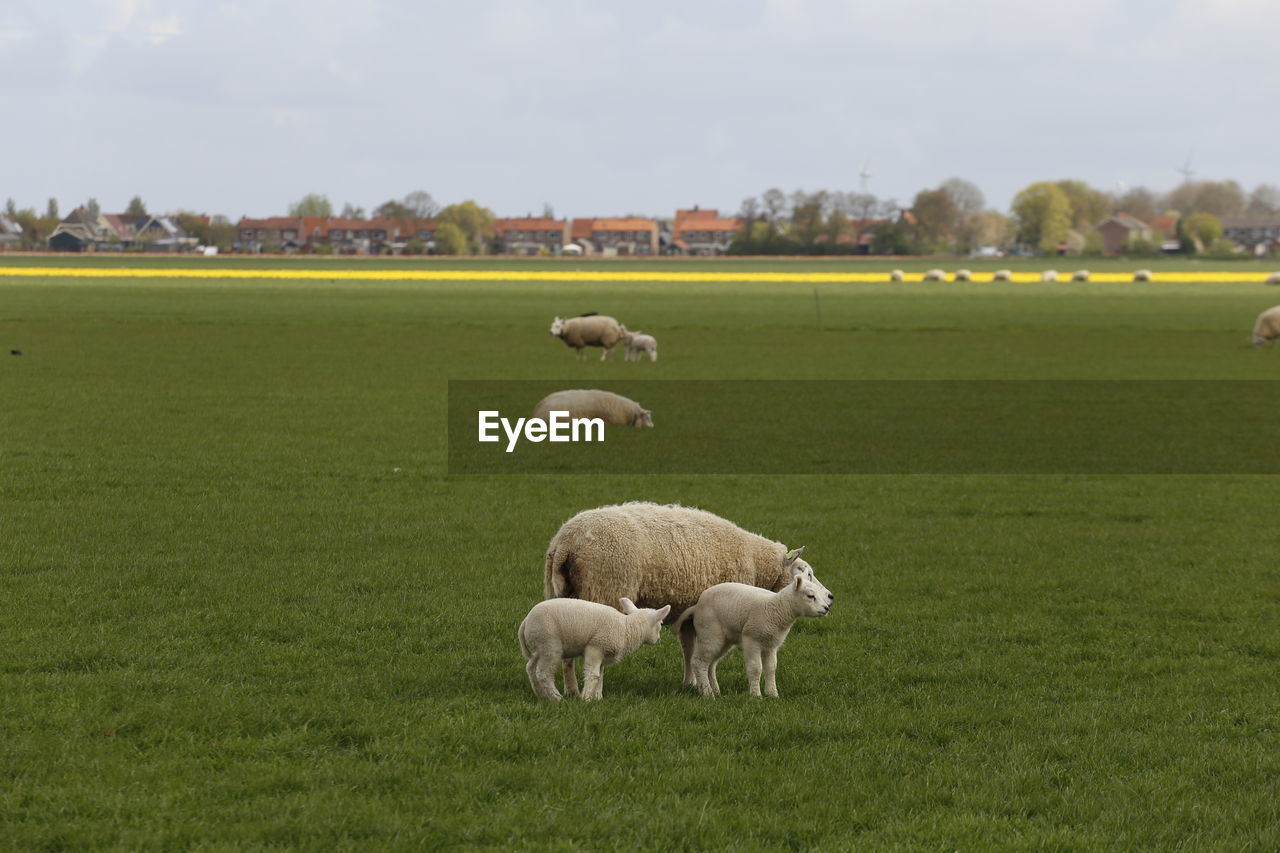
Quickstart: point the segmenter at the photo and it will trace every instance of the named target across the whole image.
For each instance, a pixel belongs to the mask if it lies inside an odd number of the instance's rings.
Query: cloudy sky
[[[1273,0],[1077,0],[1067,3],[1008,0],[778,0],[642,0],[623,4],[589,0],[346,0],[63,0],[0,0],[0,195],[39,209],[54,195],[65,212],[92,196],[114,211],[139,194],[152,211],[191,209],[233,217],[275,215],[309,192],[368,208],[423,188],[443,203],[473,198],[502,215],[537,214],[549,203],[560,216],[667,214],[691,204],[736,210],[743,198],[770,188],[856,190],[866,162],[871,192],[904,201],[954,175],[977,183],[993,207],[1005,209],[1016,190],[1037,179],[1080,178],[1104,190],[1123,183],[1168,190],[1189,156],[1198,178],[1279,183],[1276,37],[1280,8]]]

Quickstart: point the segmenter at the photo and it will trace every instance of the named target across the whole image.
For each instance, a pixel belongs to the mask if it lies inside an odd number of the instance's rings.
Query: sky
[[[139,195],[153,213],[191,210],[231,217],[279,215],[309,192],[366,208],[424,189],[443,205],[472,198],[503,216],[539,215],[549,204],[557,216],[665,215],[695,205],[730,212],[767,189],[868,191],[903,202],[953,176],[976,183],[994,209],[1006,210],[1016,191],[1035,181],[1075,177],[1103,190],[1141,185],[1160,191],[1176,186],[1188,161],[1197,179],[1236,179],[1248,191],[1260,183],[1278,183],[1280,65],[1272,61],[1280,5],[1269,0],[1076,0],[1070,3],[1011,0],[778,0],[640,0],[455,0],[451,2],[296,0],[0,0],[0,196],[40,211],[55,196],[64,214],[93,196],[110,213]]]

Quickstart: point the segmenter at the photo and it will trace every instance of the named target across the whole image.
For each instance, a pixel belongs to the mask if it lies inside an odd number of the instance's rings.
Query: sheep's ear
[[[784,558],[783,564],[784,568],[793,565],[795,562],[805,550],[805,546],[801,546],[801,547],[787,552]]]
[[[619,599],[623,614],[630,614],[636,612],[638,609],[634,603],[627,597],[623,597]]]
[[[654,622],[662,622],[671,611],[671,605],[667,605],[655,611]]]
[[[798,593],[802,585],[804,578],[802,575],[797,575],[795,578],[795,588]]]

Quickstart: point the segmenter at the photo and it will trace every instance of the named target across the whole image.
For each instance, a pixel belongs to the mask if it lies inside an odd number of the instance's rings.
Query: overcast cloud
[[[47,197],[58,197],[64,213],[91,197],[115,211],[139,194],[153,211],[191,209],[237,217],[278,214],[310,191],[367,208],[424,188],[442,204],[472,198],[504,215],[538,214],[547,203],[561,216],[664,214],[693,204],[736,211],[742,199],[768,189],[858,189],[861,164],[870,163],[870,191],[904,201],[954,175],[975,182],[999,210],[1032,181],[1079,177],[1104,190],[1123,183],[1170,189],[1189,153],[1198,178],[1280,183],[1274,152],[1280,114],[1272,105],[1280,75],[1269,59],[1280,24],[1280,4],[1264,0],[1031,3],[1009,0],[850,2],[823,0],[604,3],[573,0],[487,2],[127,0],[0,1],[0,95],[7,126],[0,138],[0,195],[43,211]]]

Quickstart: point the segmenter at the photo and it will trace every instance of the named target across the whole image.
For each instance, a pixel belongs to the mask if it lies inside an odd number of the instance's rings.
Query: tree
[[[6,199],[5,210],[6,215],[12,218],[17,214],[17,210],[16,203],[12,197]]]
[[[787,232],[789,236],[802,246],[812,248],[824,230],[827,193],[823,190],[808,195],[804,191],[798,190],[791,195],[791,225]]]
[[[1118,194],[1113,197],[1111,206],[1114,211],[1127,214],[1147,222],[1159,216],[1162,209],[1156,194],[1147,188],[1139,186],[1130,188]]]
[[[1223,234],[1223,228],[1219,219],[1212,214],[1205,212],[1198,212],[1182,219],[1179,224],[1183,237],[1189,240],[1197,252],[1205,251],[1214,245]]]
[[[1274,216],[1280,213],[1280,189],[1274,185],[1264,183],[1259,185],[1250,193],[1246,212],[1252,216]]]
[[[343,206],[340,216],[343,218],[358,219],[362,219],[366,218],[366,213],[364,208],[348,202]]]
[[[57,221],[59,218],[59,208],[57,200],[55,197],[50,197],[48,200],[45,214],[45,218]]]
[[[308,194],[302,199],[289,205],[287,214],[291,217],[310,217],[329,218],[333,216],[332,206],[327,197],[321,194]]]
[[[445,221],[438,225],[434,233],[434,251],[439,254],[453,255],[466,253],[468,248],[468,239],[462,228],[450,221]]]
[[[785,195],[780,189],[772,188],[763,193],[761,198],[766,218],[776,226],[787,218],[787,200]]]
[[[413,218],[413,212],[405,205],[401,201],[390,200],[374,209],[374,216],[393,219],[404,219]]]
[[[1087,233],[1106,217],[1111,207],[1110,200],[1105,194],[1089,186],[1085,182],[1077,180],[1059,180],[1056,184],[1068,200],[1070,225],[1082,233]]]
[[[405,196],[402,203],[410,210],[412,218],[429,219],[435,216],[439,212],[440,207],[429,193],[423,190],[417,190],[409,193]]]
[[[1239,184],[1233,180],[1226,181],[1185,181],[1169,193],[1165,205],[1185,216],[1201,212],[1210,213],[1219,218],[1240,215],[1245,207],[1245,196]]]
[[[473,199],[460,203],[449,205],[440,212],[437,218],[440,223],[453,225],[459,229],[464,236],[466,246],[472,253],[483,253],[487,235],[494,221],[493,211],[479,205]]]
[[[954,198],[945,188],[940,188],[933,190],[921,190],[915,197],[911,209],[916,220],[914,245],[917,252],[923,254],[948,251],[952,249],[956,225],[959,213]]]
[[[96,220],[101,214],[100,206],[96,198],[88,198],[88,200],[84,208],[85,212],[90,220]]]
[[[125,215],[136,216],[147,216],[147,211],[146,207],[140,196],[134,196],[130,201],[125,211]]]
[[[1023,244],[1037,247],[1042,253],[1053,253],[1066,238],[1072,227],[1071,206],[1067,196],[1057,183],[1039,182],[1026,187],[1015,196],[1011,209],[1017,222],[1017,239]]]
[[[956,210],[960,217],[965,218],[975,216],[984,210],[986,203],[985,196],[979,188],[971,182],[957,177],[953,177],[943,182],[939,188],[951,196]]]

